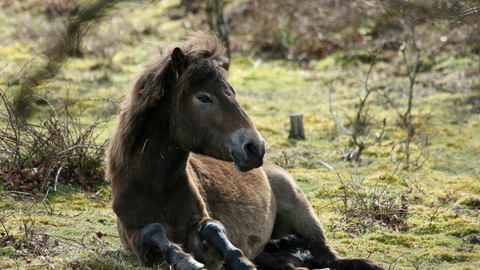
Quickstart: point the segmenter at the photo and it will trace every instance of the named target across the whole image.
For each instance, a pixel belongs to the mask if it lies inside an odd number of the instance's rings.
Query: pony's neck
[[[146,121],[149,125],[145,127],[139,140],[137,149],[138,153],[141,157],[142,162],[150,163],[150,175],[155,175],[156,179],[165,191],[178,184],[183,184],[182,181],[186,179],[186,168],[189,156],[189,152],[183,149],[170,134],[169,111],[167,106],[164,107],[160,105],[159,107],[164,109],[160,109],[148,116],[150,119]]]

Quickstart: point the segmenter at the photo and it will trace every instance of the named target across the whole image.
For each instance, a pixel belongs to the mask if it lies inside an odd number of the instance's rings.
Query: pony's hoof
[[[249,260],[243,254],[240,250],[234,250],[236,251],[231,251],[226,255],[225,260],[225,264],[229,269],[238,270],[256,270],[256,268],[254,264]]]
[[[189,254],[188,255],[176,263],[174,265],[174,269],[177,270],[196,270],[204,268],[204,265],[201,263],[197,261]]]
[[[237,261],[233,264],[233,268],[231,269],[238,270],[257,270],[257,268],[247,259],[239,258],[238,261]]]
[[[341,259],[337,261],[336,260],[335,267],[332,269],[339,270],[387,270],[383,266],[377,265],[370,261],[365,259]]]

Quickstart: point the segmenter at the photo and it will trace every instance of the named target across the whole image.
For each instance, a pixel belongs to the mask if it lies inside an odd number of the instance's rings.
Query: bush
[[[0,113],[0,121],[2,128],[0,139],[0,164],[2,171],[0,182],[5,190],[16,190],[31,193],[44,192],[49,188],[55,188],[60,184],[77,185],[87,190],[104,181],[104,171],[103,166],[105,141],[101,142],[96,134],[98,129],[105,128],[110,119],[103,117],[103,109],[93,123],[82,124],[79,118],[81,114],[77,114],[71,110],[74,104],[89,101],[98,102],[98,100],[78,100],[70,101],[68,97],[59,97],[59,108],[54,108],[47,99],[37,96],[37,102],[50,105],[52,111],[47,117],[38,119],[40,124],[34,124],[15,111],[7,95],[7,89],[0,91],[0,105],[7,110]],[[104,101],[109,107],[117,102],[108,99]]]

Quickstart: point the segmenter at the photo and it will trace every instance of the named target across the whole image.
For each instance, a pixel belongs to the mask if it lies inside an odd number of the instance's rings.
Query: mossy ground
[[[363,85],[368,68],[357,56],[358,52],[339,51],[320,60],[312,60],[305,65],[288,61],[254,59],[235,53],[230,68],[229,82],[237,89],[239,102],[252,119],[267,143],[267,159],[284,167],[292,174],[311,202],[326,231],[329,240],[342,256],[368,258],[393,269],[478,269],[480,262],[480,115],[475,108],[480,104],[478,56],[456,51],[452,48],[429,58],[429,68],[418,74],[412,111],[415,133],[411,147],[411,160],[428,158],[422,166],[406,166],[403,140],[408,132],[400,124],[396,110],[406,111],[408,79],[401,57],[394,51],[385,51],[371,73],[370,87],[383,87],[395,101],[392,106],[377,91],[368,100],[369,113],[364,140],[373,141],[384,117],[387,123],[382,141],[366,150],[357,164],[345,160],[355,147],[351,140],[333,121],[329,111],[329,85],[332,85],[332,109],[348,129],[357,111],[358,97],[365,95]],[[0,214],[2,238],[8,233],[16,243],[36,243],[41,246],[33,253],[32,247],[0,242],[0,268],[42,268],[117,269],[143,268],[134,255],[123,252],[116,230],[115,217],[111,209],[108,183],[89,193],[64,187],[36,197],[5,191],[1,193]],[[166,10],[177,1],[162,1],[153,3],[121,3],[84,41],[84,58],[71,58],[55,79],[41,86],[40,93],[55,106],[56,95],[64,96],[68,91],[72,99],[110,98],[121,101],[133,82],[140,65],[155,55],[153,41],[166,43],[183,39],[186,25],[198,25],[200,16],[189,16],[180,20],[169,20]],[[12,6],[0,9],[0,17],[7,19],[1,26],[0,57],[1,87],[5,87],[28,61],[36,57],[27,67],[41,65],[42,39],[48,38],[49,27],[61,24],[61,18],[47,18],[39,2],[31,0],[20,4],[12,1]],[[89,101],[75,103],[73,109],[86,124],[95,117],[105,101]],[[305,141],[288,139],[290,113],[304,113]],[[389,217],[397,214],[401,222],[394,224],[394,219],[376,219],[371,210],[376,204],[390,210]],[[50,110],[49,106],[33,104],[31,121],[36,121]],[[103,130],[99,141],[109,137],[114,121]],[[424,38],[421,47],[425,50],[438,41]],[[404,217],[395,212],[402,208],[403,203],[408,210]],[[118,105],[107,112],[107,116],[116,116]],[[439,91],[434,85],[439,85],[453,92]],[[419,31],[430,31],[425,24]]]

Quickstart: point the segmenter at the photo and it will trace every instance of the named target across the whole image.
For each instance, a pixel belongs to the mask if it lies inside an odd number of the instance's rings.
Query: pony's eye
[[[203,94],[200,94],[195,97],[203,103],[212,103],[212,101],[207,95]]]

